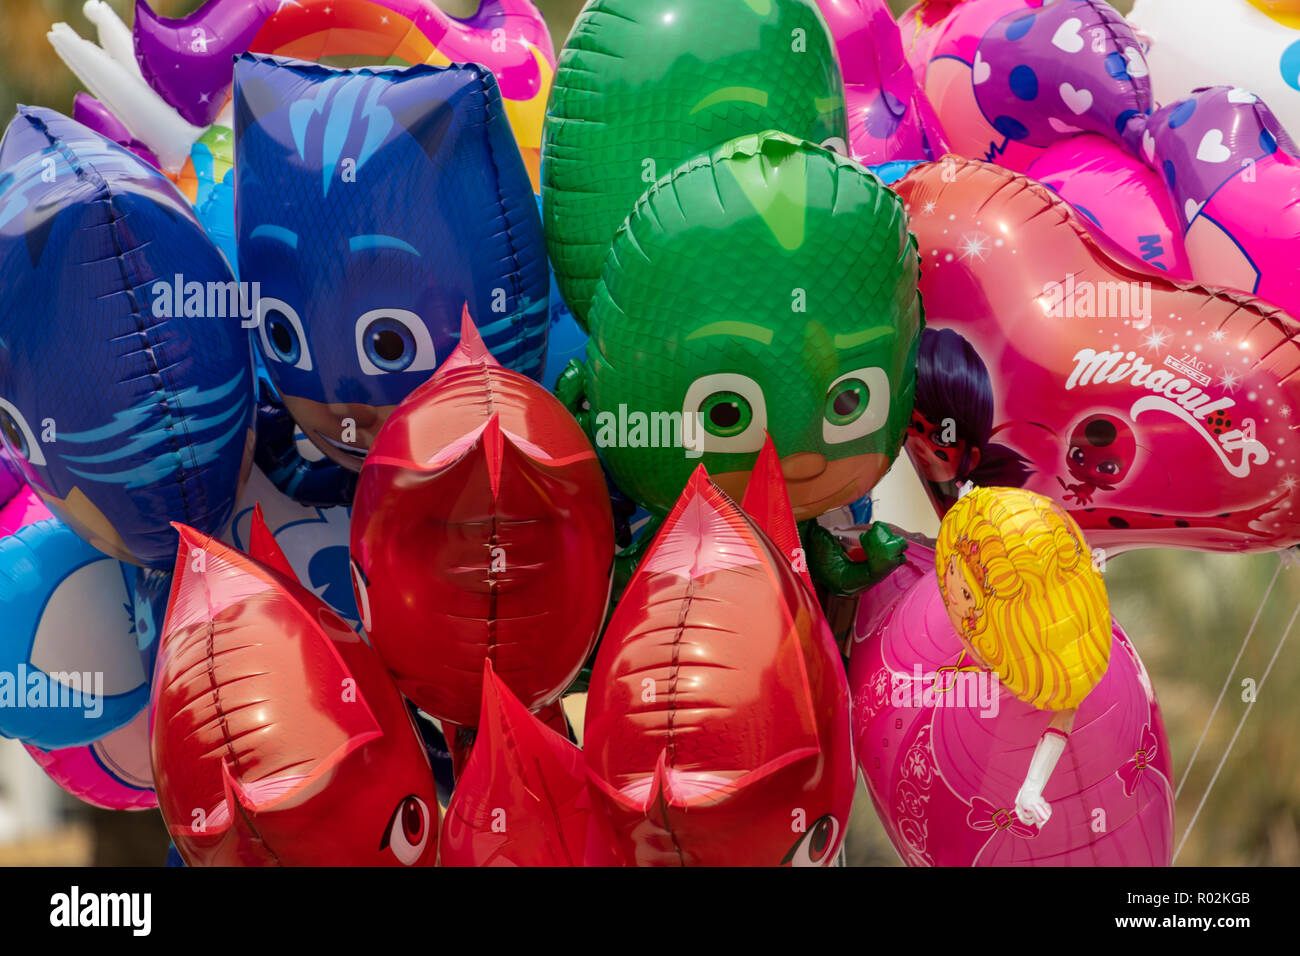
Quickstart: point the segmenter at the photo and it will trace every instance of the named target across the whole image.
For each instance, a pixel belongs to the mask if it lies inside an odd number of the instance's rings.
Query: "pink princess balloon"
[[[854,160],[867,166],[896,161],[936,159],[950,150],[935,113],[904,55],[899,30],[884,0],[817,0],[834,38],[845,82],[850,135],[849,152]]]
[[[912,866],[1029,865],[1047,866],[1170,865],[1173,847],[1173,797],[1169,748],[1159,708],[1147,673],[1126,635],[1115,623],[1108,672],[1080,705],[1068,745],[1044,791],[1053,815],[1043,827],[1021,823],[1013,808],[1030,759],[1052,715],[1020,702],[982,670],[957,671],[963,650],[947,614],[933,568],[933,551],[913,541],[894,585],[882,584],[889,607],[879,600],[863,600],[849,668],[856,754],[875,807],[902,861]],[[911,583],[899,598],[897,583],[910,579]]]
[[[28,745],[24,745],[29,754],[61,789],[86,803],[109,810],[145,810],[157,807],[158,801],[153,786],[149,739],[150,708],[145,707],[131,722],[92,744],[47,751]]]

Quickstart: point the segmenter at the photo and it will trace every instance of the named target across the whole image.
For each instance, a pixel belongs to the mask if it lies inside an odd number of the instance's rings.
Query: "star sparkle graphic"
[[[976,261],[983,262],[988,258],[990,246],[990,237],[982,233],[977,232],[965,234],[962,238],[960,246],[960,259],[964,261]]]

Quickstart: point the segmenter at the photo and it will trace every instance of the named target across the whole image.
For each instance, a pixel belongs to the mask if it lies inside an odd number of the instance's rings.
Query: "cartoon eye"
[[[380,843],[379,850],[390,849],[398,860],[405,866],[413,865],[421,856],[427,844],[431,828],[428,806],[418,796],[411,794],[401,800],[386,826],[385,834]]]
[[[1107,460],[1100,463],[1097,467],[1098,473],[1106,475],[1116,475],[1120,473],[1120,463],[1113,460]]]
[[[823,439],[829,444],[839,444],[862,438],[880,429],[888,418],[890,402],[889,378],[886,372],[879,368],[864,368],[847,373],[833,382],[828,390],[823,423]]]
[[[753,409],[745,398],[737,393],[728,391],[722,391],[714,393],[706,398],[700,408],[704,426],[710,434],[720,437],[731,437],[743,433],[751,424],[753,417]]]
[[[732,453],[756,452],[761,449],[767,425],[767,411],[763,390],[754,379],[736,373],[718,373],[697,378],[688,389],[683,404],[683,418],[697,415],[703,432],[703,450],[707,452]]]
[[[269,297],[258,298],[258,327],[264,354],[270,358],[304,371],[311,371],[313,366],[301,320],[295,310],[284,301]]]
[[[16,458],[28,461],[32,466],[43,467],[46,463],[43,452],[23,414],[10,402],[0,398],[0,442]]]
[[[833,850],[837,847],[839,824],[833,815],[825,815],[814,822],[789,851],[781,862],[781,866],[804,867],[826,866],[831,859]]]
[[[1078,465],[1084,465],[1086,460],[1084,453],[1079,446],[1072,446],[1068,453],[1069,460]]]
[[[377,309],[363,314],[356,322],[356,345],[359,364],[365,375],[378,375],[401,372],[434,370],[437,364],[436,352],[430,332],[422,319],[413,312],[397,309]]]
[[[352,559],[351,564],[352,579],[357,600],[357,606],[360,613],[362,627],[368,633],[372,630],[372,624],[371,611],[368,596],[368,579],[357,562]]]

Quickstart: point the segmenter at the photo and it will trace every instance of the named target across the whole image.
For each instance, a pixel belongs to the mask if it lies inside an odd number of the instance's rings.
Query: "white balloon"
[[[1137,0],[1128,20],[1151,41],[1147,56],[1155,97],[1162,106],[1177,101],[1199,87],[1225,85],[1257,93],[1294,139],[1300,132],[1300,30],[1278,21],[1244,0]]]

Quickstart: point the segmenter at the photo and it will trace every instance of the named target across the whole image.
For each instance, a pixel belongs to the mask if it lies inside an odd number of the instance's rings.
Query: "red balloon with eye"
[[[329,608],[297,582],[257,513],[251,546],[259,561],[179,524],[181,543],[155,674],[151,760],[159,804],[175,845],[188,865],[303,866],[434,865],[440,812],[427,756],[407,707],[374,651]]]
[[[632,577],[601,642],[588,695],[584,752],[602,840],[624,865],[828,865],[836,858],[848,821],[855,781],[845,674],[821,610],[787,557],[700,469],[695,473]]]
[[[528,709],[535,711],[557,700],[578,673],[594,645],[606,608],[614,547],[613,521],[606,484],[593,447],[570,413],[550,393],[525,376],[502,368],[484,347],[466,311],[461,343],[433,377],[400,404],[378,434],[362,470],[352,512],[351,541],[354,586],[365,630],[406,696],[435,718],[471,726],[478,720],[485,660]]]

